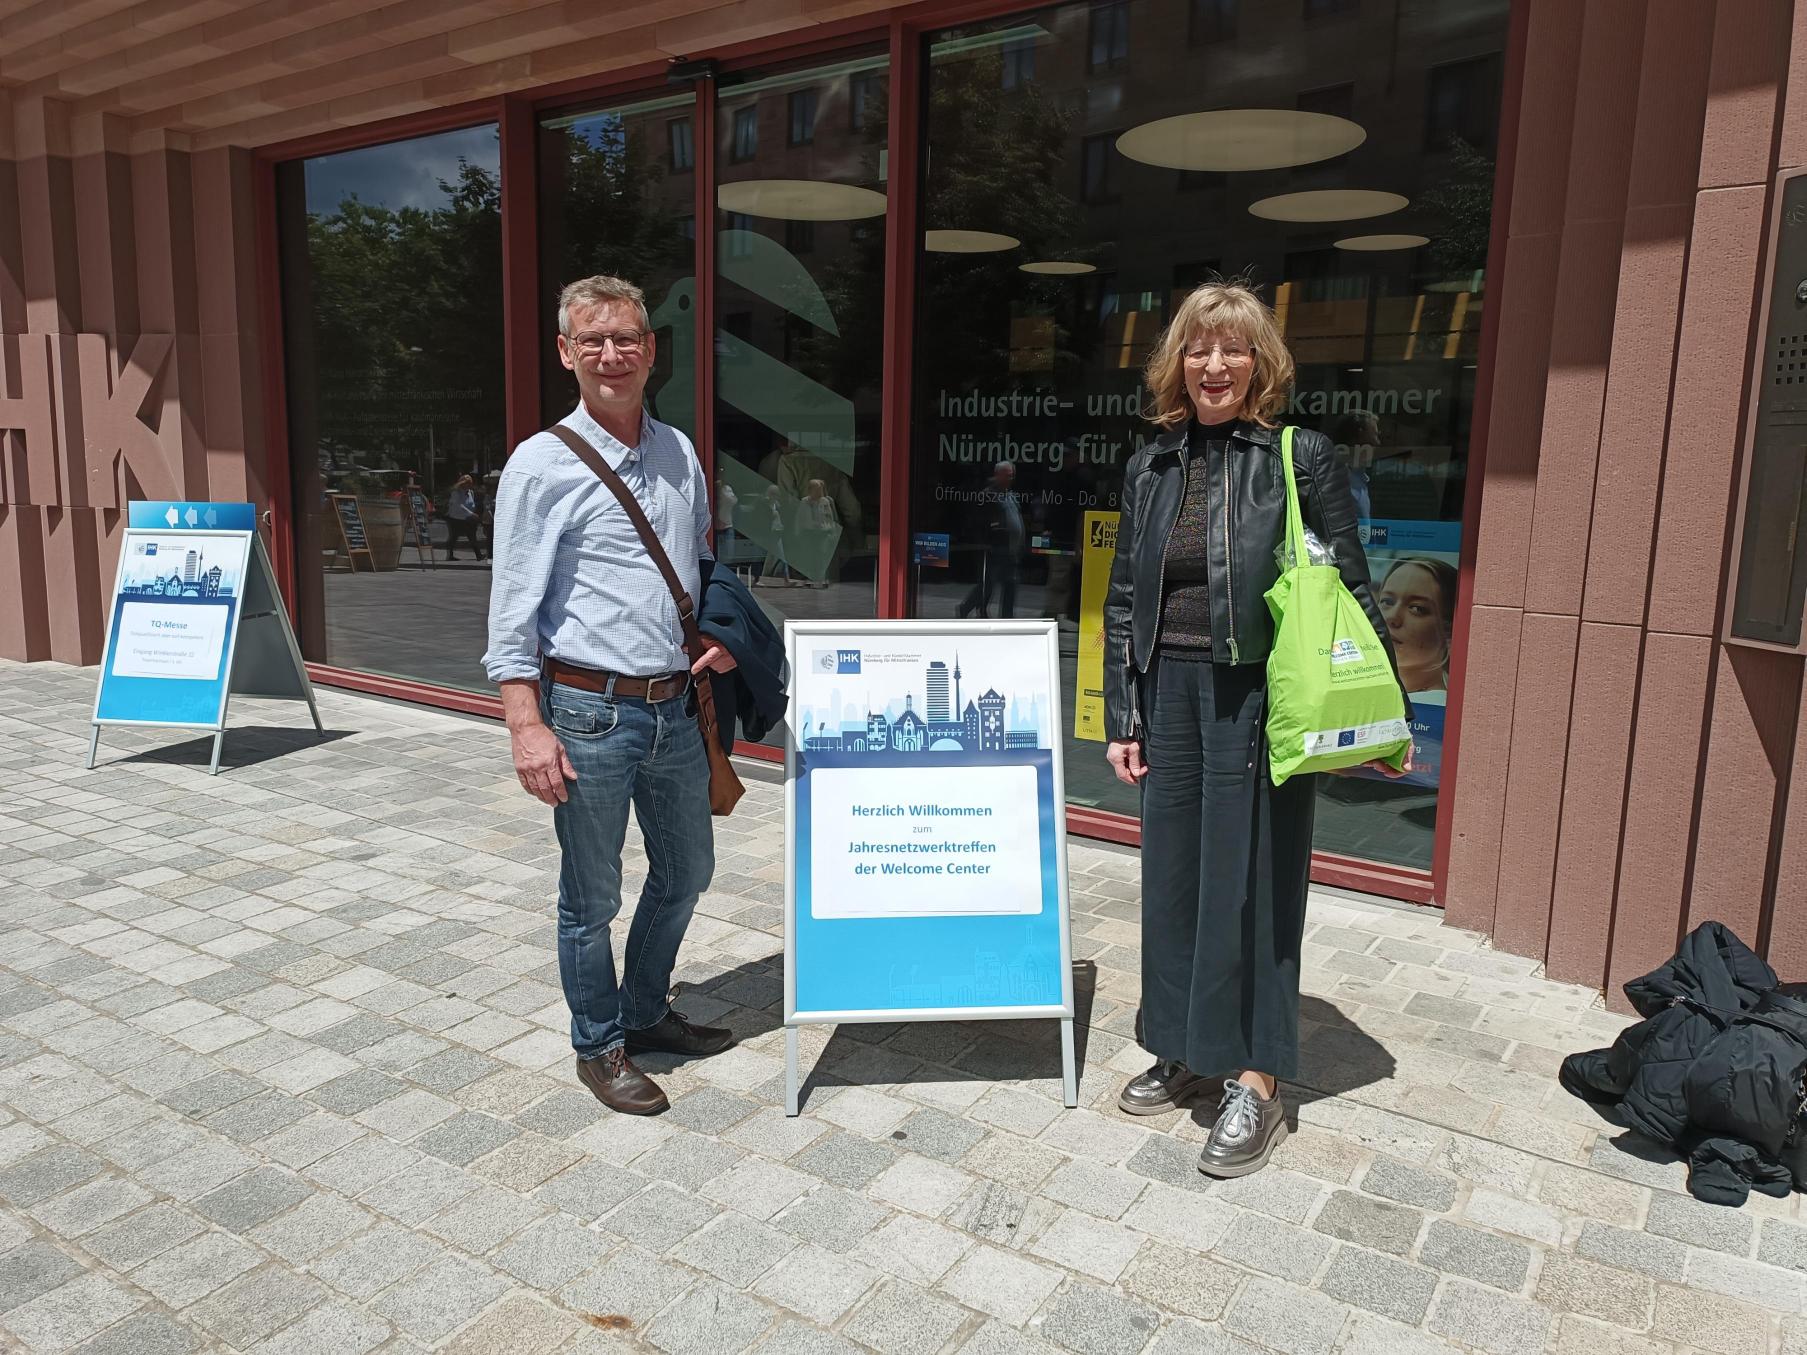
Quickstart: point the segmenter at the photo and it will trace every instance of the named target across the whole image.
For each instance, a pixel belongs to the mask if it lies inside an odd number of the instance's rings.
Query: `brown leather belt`
[[[599,694],[642,699],[652,703],[659,703],[685,694],[691,685],[688,673],[653,678],[624,676],[571,665],[550,657],[542,658],[542,672],[555,683]]]

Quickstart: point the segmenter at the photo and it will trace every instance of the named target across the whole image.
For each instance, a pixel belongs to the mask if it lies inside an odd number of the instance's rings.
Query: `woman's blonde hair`
[[[1295,364],[1285,344],[1276,315],[1246,283],[1235,281],[1204,283],[1193,290],[1181,304],[1169,326],[1157,340],[1146,367],[1146,383],[1152,399],[1149,419],[1166,429],[1190,419],[1194,407],[1186,388],[1184,371],[1185,353],[1193,341],[1211,332],[1226,332],[1246,342],[1254,354],[1254,366],[1242,414],[1265,426],[1273,426],[1284,409],[1295,375]]]

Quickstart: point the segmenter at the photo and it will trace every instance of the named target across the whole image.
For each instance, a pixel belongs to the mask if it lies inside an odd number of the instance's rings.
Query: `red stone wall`
[[[1527,24],[1492,407],[1487,423],[1482,505],[1446,900],[1451,921],[1492,933],[1501,948],[1545,959],[1551,976],[1614,989],[1668,956],[1682,932],[1705,918],[1724,919],[1795,979],[1807,977],[1807,782],[1790,795],[1803,690],[1801,659],[1718,643],[1773,174],[1807,160],[1807,18],[1788,0],[1589,0],[1526,7]]]
[[[266,502],[256,302],[251,154],[228,148],[191,153],[130,141],[123,124],[106,115],[72,115],[68,103],[0,93],[0,657],[97,663],[126,500],[162,497]]]

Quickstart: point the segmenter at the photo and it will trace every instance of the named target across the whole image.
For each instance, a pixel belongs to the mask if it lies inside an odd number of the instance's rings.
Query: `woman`
[[[1156,345],[1147,369],[1150,417],[1167,431],[1129,459],[1105,611],[1107,756],[1120,781],[1142,788],[1143,982],[1140,1039],[1157,1062],[1123,1089],[1118,1104],[1133,1115],[1165,1113],[1226,1071],[1231,1074],[1198,1166],[1212,1177],[1238,1177],[1263,1167],[1286,1130],[1276,1079],[1297,1076],[1299,977],[1316,778],[1297,775],[1276,789],[1268,775],[1263,725],[1272,624],[1262,595],[1276,580],[1286,512],[1280,421],[1295,371],[1274,315],[1245,285],[1212,283],[1191,292]],[[1342,575],[1392,654],[1369,581],[1346,474],[1328,437],[1302,429],[1295,433],[1293,460],[1306,523],[1335,553]]]
[[[1458,578],[1455,569],[1443,561],[1421,558],[1400,561],[1392,566],[1379,588],[1378,603],[1387,625],[1403,686],[1408,693],[1425,693],[1446,690]]]

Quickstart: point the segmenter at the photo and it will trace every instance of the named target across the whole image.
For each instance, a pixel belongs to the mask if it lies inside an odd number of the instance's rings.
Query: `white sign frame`
[[[795,703],[784,727],[784,998],[786,1115],[800,1113],[800,1028],[811,1024],[1048,1019],[1059,1021],[1063,1072],[1063,1102],[1069,1109],[1077,1106],[1078,1080],[1074,1027],[1075,1010],[1067,848],[1063,734],[1058,624],[1052,619],[977,621],[891,620],[822,621],[785,620],[784,643],[791,674],[799,674],[804,653],[816,645],[880,638],[944,639],[952,643],[976,637],[1019,636],[1029,643],[1039,642],[1045,654],[1049,705],[1055,871],[1057,875],[1060,993],[1059,1004],[926,1008],[858,1008],[827,1011],[800,1011],[797,1002],[796,944],[798,740]]]

